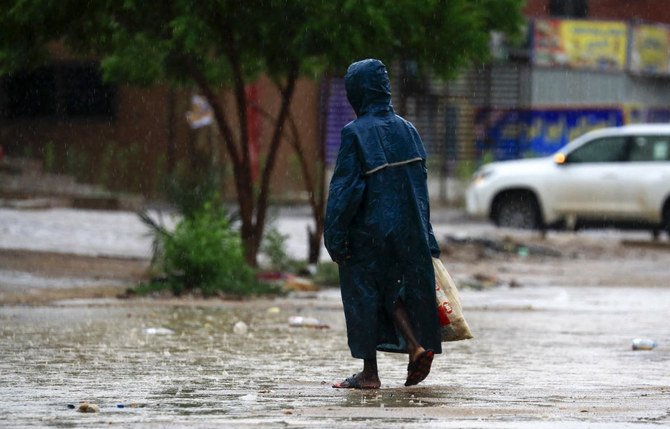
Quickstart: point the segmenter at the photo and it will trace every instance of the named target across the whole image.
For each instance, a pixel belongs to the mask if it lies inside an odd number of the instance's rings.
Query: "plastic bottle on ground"
[[[656,341],[653,340],[653,339],[649,339],[637,338],[633,340],[632,345],[632,350],[650,350],[654,349],[657,345]]]

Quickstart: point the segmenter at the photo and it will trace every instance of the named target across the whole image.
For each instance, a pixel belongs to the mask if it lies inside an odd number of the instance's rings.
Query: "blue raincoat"
[[[417,339],[424,348],[441,353],[440,331],[435,298],[435,280],[431,256],[439,256],[439,249],[430,224],[427,184],[426,153],[421,140],[413,125],[394,113],[391,103],[390,81],[384,64],[377,60],[369,59],[351,64],[345,77],[347,97],[358,118],[346,125],[341,132],[341,145],[330,185],[325,224],[325,245],[332,259],[339,264],[340,282],[348,333],[348,342],[353,357],[364,359],[375,358],[376,351],[407,352],[405,341],[392,322],[392,314],[397,300],[402,298]]]

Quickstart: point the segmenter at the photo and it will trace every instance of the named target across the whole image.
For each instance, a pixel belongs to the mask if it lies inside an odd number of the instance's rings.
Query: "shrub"
[[[268,229],[264,237],[261,250],[268,259],[270,269],[280,271],[286,271],[293,268],[293,262],[286,251],[286,241],[288,236],[279,232],[275,227],[273,227]]]
[[[185,216],[189,217],[198,212],[207,204],[213,204],[213,201],[218,201],[219,189],[219,182],[217,174],[209,167],[204,167],[200,169],[189,169],[183,164],[178,166],[177,170],[172,176],[167,179],[166,186],[166,194],[168,201],[175,205],[176,209]]]
[[[161,273],[161,278],[153,281],[151,287],[144,285],[136,291],[154,291],[158,287],[169,288],[176,296],[186,292],[199,293],[205,296],[221,294],[239,296],[275,292],[272,288],[257,281],[254,270],[246,264],[244,260],[241,241],[238,232],[232,227],[229,214],[217,204],[206,203],[202,209],[192,212],[190,216],[185,216],[176,226],[173,233],[152,221],[148,222],[146,213],[141,217],[147,223],[153,223],[154,237],[154,265]]]

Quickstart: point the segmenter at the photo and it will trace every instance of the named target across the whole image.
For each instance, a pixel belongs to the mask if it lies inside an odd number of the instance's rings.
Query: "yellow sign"
[[[659,25],[637,25],[633,27],[633,42],[631,48],[631,56],[630,71],[638,73],[661,74],[670,74],[670,27]]]
[[[552,20],[536,20],[534,28],[534,64],[542,66],[559,66],[603,70],[621,70],[625,69],[628,35],[626,23],[611,21]]]

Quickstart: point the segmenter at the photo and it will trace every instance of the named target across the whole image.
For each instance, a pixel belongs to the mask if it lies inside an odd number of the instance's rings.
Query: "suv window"
[[[571,163],[588,163],[619,162],[626,160],[626,137],[607,137],[591,141],[583,145],[572,152],[568,156],[567,161]]]
[[[630,160],[639,162],[650,161],[670,161],[670,136],[639,136],[634,138],[630,150]]]

